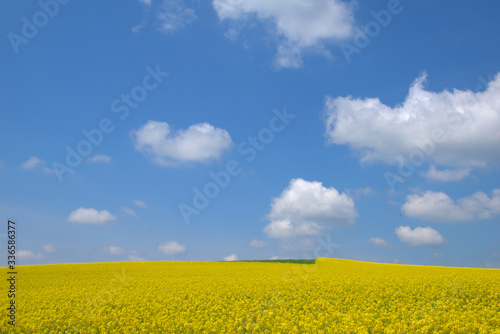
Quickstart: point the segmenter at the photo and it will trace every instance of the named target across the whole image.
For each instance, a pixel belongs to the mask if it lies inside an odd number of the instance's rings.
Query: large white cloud
[[[300,67],[302,62],[301,55],[305,49],[313,50],[322,49],[324,42],[338,41],[350,37],[353,33],[353,6],[345,2],[336,0],[213,0],[212,3],[215,10],[221,20],[241,20],[248,21],[255,18],[267,27],[271,23],[272,29],[271,33],[276,37],[278,45],[278,51],[276,63],[279,67]]]
[[[170,242],[166,242],[159,245],[158,250],[161,253],[165,255],[173,255],[182,254],[186,252],[186,247],[178,242],[176,241],[168,241]]]
[[[174,132],[166,122],[149,121],[141,128],[132,132],[133,141],[136,150],[151,155],[155,163],[162,166],[174,166],[188,162],[201,162],[219,158],[225,150],[229,149],[232,145],[232,141],[227,131],[213,126],[207,123],[200,123],[192,125],[187,130],[178,130]]]
[[[408,195],[406,203],[401,207],[406,215],[413,218],[418,218],[427,221],[453,222],[468,221],[487,219],[500,215],[500,189],[495,189],[491,198],[483,192],[478,192],[470,196],[458,199],[456,202],[443,192],[436,192],[430,191],[420,194]]]
[[[438,231],[430,227],[417,227],[413,230],[408,226],[401,226],[396,228],[395,232],[401,242],[408,244],[410,246],[415,247],[422,246],[439,245],[444,243],[444,239]]]
[[[451,166],[485,166],[490,162],[500,162],[500,87],[500,75],[490,82],[485,91],[477,92],[456,90],[439,92],[426,91],[422,86],[427,76],[424,74],[411,85],[408,95],[403,103],[394,107],[390,107],[384,104],[377,98],[327,97],[325,108],[326,135],[330,143],[347,144],[360,155],[361,161],[383,161],[389,163],[399,163],[404,159],[413,159],[417,161],[423,158],[433,163]]]
[[[91,208],[84,208],[82,207],[72,212],[71,212],[67,218],[67,221],[85,224],[100,225],[104,224],[109,221],[116,220],[117,218],[107,211],[105,210],[98,211],[98,210]]]
[[[340,194],[334,187],[328,188],[324,187],[321,182],[314,181],[310,182],[300,178],[291,180],[289,185],[278,198],[273,199],[271,206],[271,212],[267,215],[271,223],[264,228],[264,232],[270,237],[281,239],[323,234],[331,226],[341,226],[353,224],[357,214],[353,199],[344,193]]]

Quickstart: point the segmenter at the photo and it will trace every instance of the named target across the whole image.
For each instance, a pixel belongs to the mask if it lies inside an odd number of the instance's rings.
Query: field
[[[2,316],[1,333],[237,333],[500,333],[500,270],[411,266],[360,262],[347,260],[321,258],[303,263],[251,262],[167,262],[68,264],[18,267],[17,325],[13,329]],[[2,293],[3,305],[7,305],[7,293]]]

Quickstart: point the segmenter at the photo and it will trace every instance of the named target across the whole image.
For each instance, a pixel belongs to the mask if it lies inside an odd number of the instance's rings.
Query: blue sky
[[[500,23],[497,17],[500,5],[492,1],[379,1],[299,0],[295,1],[221,0],[208,1],[142,0],[116,2],[43,0],[36,2],[3,1],[0,6],[1,66],[0,133],[0,217],[5,224],[0,246],[6,254],[6,227],[8,218],[17,222],[18,261],[22,264],[152,260],[211,261],[245,259],[336,257],[367,261],[449,266],[500,267],[500,186],[499,182],[500,140]]]

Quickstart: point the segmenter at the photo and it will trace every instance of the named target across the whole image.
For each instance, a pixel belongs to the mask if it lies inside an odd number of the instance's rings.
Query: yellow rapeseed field
[[[413,266],[370,263],[345,260],[320,258],[313,264],[241,262],[167,262],[66,264],[17,267],[17,325],[13,327],[7,324],[7,317],[3,316],[1,322],[2,333],[240,333],[500,333],[500,270]],[[6,293],[2,293],[3,306],[8,304]]]

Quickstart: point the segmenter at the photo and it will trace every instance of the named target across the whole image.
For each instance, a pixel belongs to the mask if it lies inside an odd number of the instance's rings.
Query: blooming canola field
[[[1,319],[1,333],[254,333],[500,333],[500,270],[414,266],[360,262],[347,260],[318,258],[315,264],[303,264],[262,262],[135,262],[43,265],[18,267],[17,314],[15,326],[8,325],[6,315]],[[2,296],[3,306],[8,304],[6,292]]]

